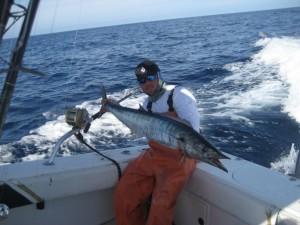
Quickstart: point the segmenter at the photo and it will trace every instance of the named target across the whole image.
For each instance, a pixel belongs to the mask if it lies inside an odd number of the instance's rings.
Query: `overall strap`
[[[152,101],[149,100],[148,105],[147,103],[147,108],[148,112],[152,113]]]
[[[176,87],[176,85],[170,92],[168,98],[167,103],[169,107],[169,112],[174,112],[175,110],[173,106],[173,94]],[[147,108],[148,112],[151,112],[152,114],[152,104],[153,102],[149,100],[148,105],[147,103]]]
[[[173,94],[176,87],[176,85],[170,92],[167,102],[169,107],[169,112],[171,112],[175,111],[173,105]]]

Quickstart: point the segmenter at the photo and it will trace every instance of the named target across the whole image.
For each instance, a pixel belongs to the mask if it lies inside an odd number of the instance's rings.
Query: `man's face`
[[[156,76],[156,78],[152,81],[146,79],[146,82],[144,84],[140,84],[140,86],[143,92],[150,96],[153,96],[157,87],[158,83],[158,76]]]

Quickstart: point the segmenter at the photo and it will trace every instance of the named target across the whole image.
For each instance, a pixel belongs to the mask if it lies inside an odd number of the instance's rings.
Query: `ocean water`
[[[23,62],[24,67],[34,68],[49,75],[45,78],[25,73],[20,73],[2,135],[0,150],[0,163],[13,163],[24,160],[32,160],[47,157],[58,139],[72,128],[64,122],[64,116],[69,107],[86,108],[91,116],[99,111],[101,102],[100,83],[104,84],[110,97],[116,99],[124,97],[130,89],[138,87],[134,74],[134,67],[143,60],[148,59],[156,61],[159,65],[165,80],[171,84],[183,85],[192,91],[197,100],[201,127],[206,137],[221,150],[261,165],[288,173],[293,172],[296,157],[300,146],[300,8],[286,9],[189,18],[115,26],[35,36],[31,36]],[[145,139],[134,135],[111,114],[107,113],[101,118],[93,121],[89,132],[83,135],[86,141],[101,151],[118,147],[134,146],[147,143]],[[60,156],[84,153],[90,151],[72,137],[63,143],[59,152]],[[0,56],[8,61],[15,44],[15,39],[4,39],[0,49]],[[124,101],[122,105],[135,108],[146,96],[137,92],[134,96]],[[8,67],[1,61],[1,68]],[[4,81],[4,74],[0,79]]]

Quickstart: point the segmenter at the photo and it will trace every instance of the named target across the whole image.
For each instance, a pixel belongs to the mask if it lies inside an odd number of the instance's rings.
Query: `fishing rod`
[[[44,163],[47,165],[51,165],[55,164],[53,162],[56,155],[62,143],[67,139],[73,135],[80,132],[83,128],[85,134],[89,130],[91,123],[96,119],[101,118],[106,111],[101,111],[101,110],[92,116],[90,118],[88,112],[86,109],[74,108],[70,108],[67,112],[65,116],[65,120],[67,124],[68,124],[74,127],[68,132],[58,139],[55,145],[49,158],[48,162]],[[138,92],[138,90],[134,88],[130,90],[129,90],[127,95],[125,96],[121,99],[116,102],[120,103]],[[98,150],[97,153],[99,153]]]

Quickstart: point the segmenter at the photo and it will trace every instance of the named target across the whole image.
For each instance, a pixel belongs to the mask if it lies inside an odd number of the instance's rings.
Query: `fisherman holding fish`
[[[184,153],[170,148],[153,140],[148,141],[149,148],[145,151],[128,165],[115,189],[115,198],[114,200],[117,225],[144,225],[145,223],[148,225],[171,225],[173,218],[176,199],[194,170],[196,165],[196,159],[189,157],[184,157]],[[199,132],[200,128],[199,126],[200,122],[196,101],[190,91],[183,87],[176,87],[172,85],[167,85],[161,77],[160,70],[157,64],[151,61],[145,61],[136,66],[135,73],[138,82],[142,90],[148,97],[143,104],[144,110],[154,113],[164,113],[181,119],[187,122],[195,131]],[[141,205],[148,201],[151,197],[151,206],[146,222]]]

